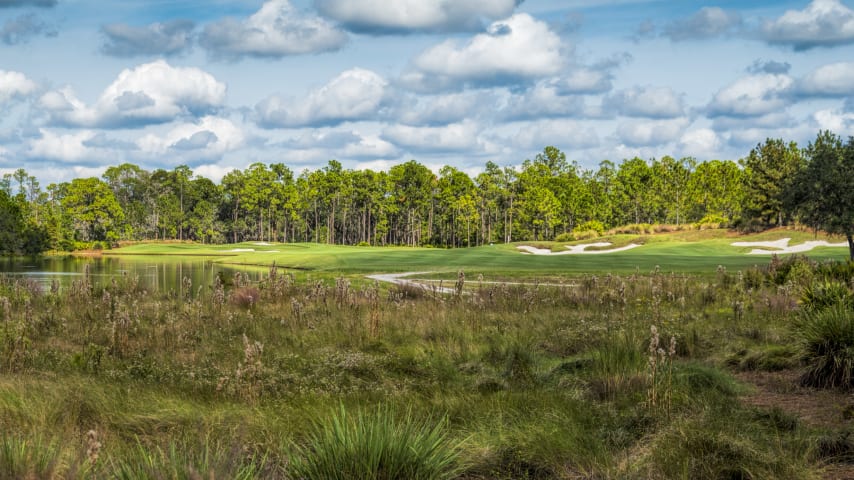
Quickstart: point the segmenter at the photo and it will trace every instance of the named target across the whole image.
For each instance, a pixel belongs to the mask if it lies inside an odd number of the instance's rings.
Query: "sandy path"
[[[566,246],[567,250],[566,251],[554,252],[548,249],[542,249],[529,246],[518,246],[517,249],[521,250],[525,253],[536,255],[560,255],[583,254],[605,254],[629,250],[641,246],[638,244],[630,244],[625,246],[607,250],[585,250],[589,247],[606,247],[612,244],[609,242],[599,242],[597,243],[586,244],[571,246]]]
[[[405,272],[407,273],[387,274],[379,274],[367,275],[367,278],[375,280],[394,284],[419,288],[433,292],[434,291],[440,293],[451,294],[455,293],[454,288],[441,287],[432,285],[428,285],[412,280],[408,280],[403,277],[405,277],[433,272]]]
[[[759,255],[797,253],[801,253],[810,251],[817,247],[848,247],[847,242],[835,243],[830,243],[824,240],[816,241],[807,241],[800,245],[788,246],[791,238],[784,238],[776,241],[754,242],[735,242],[730,245],[740,247],[765,247],[763,248],[755,248],[747,254]],[[773,248],[776,250],[767,250],[764,248]]]

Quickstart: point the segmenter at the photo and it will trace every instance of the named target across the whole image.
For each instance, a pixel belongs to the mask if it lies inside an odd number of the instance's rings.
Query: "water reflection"
[[[194,290],[200,287],[205,288],[211,287],[217,274],[230,279],[238,271],[248,275],[254,281],[260,278],[267,269],[247,267],[236,267],[212,263],[207,257],[128,256],[116,257],[106,256],[89,258],[72,257],[28,258],[8,258],[0,259],[0,274],[15,277],[27,278],[38,283],[47,290],[55,280],[61,288],[66,288],[75,280],[79,280],[85,273],[87,264],[92,284],[103,284],[117,277],[125,276],[138,277],[141,285],[148,290],[155,291],[183,293],[182,278],[190,278]]]

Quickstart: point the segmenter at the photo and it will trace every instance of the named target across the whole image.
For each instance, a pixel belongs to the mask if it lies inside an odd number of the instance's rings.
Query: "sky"
[[[102,174],[108,166],[129,162],[150,170],[187,165],[198,175],[219,181],[226,172],[256,163],[284,163],[296,173],[322,167],[335,158],[346,168],[383,170],[412,158],[434,170],[449,164],[474,176],[489,160],[501,166],[517,166],[552,144],[584,168],[595,169],[603,159],[617,163],[636,156],[739,160],[765,138],[784,138],[804,146],[825,128],[845,137],[854,133],[854,4],[851,0],[698,2],[693,0],[189,0],[0,0],[0,174],[23,168],[46,184]]]

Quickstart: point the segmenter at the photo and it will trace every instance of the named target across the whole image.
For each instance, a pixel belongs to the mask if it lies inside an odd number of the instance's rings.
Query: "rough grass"
[[[0,442],[0,476],[79,478],[322,478],[348,458],[355,477],[416,476],[427,478],[729,478],[810,478],[828,457],[811,453],[821,438],[838,438],[833,428],[785,427],[785,412],[763,412],[740,404],[745,389],[732,379],[731,370],[787,368],[800,294],[779,265],[742,274],[721,270],[700,277],[657,272],[549,278],[565,283],[561,288],[533,284],[481,283],[469,272],[464,296],[439,296],[327,276],[287,275],[285,269],[271,270],[257,282],[234,277],[227,286],[195,285],[192,292],[146,292],[132,279],[97,284],[82,278],[55,293],[21,279],[0,278]],[[673,355],[654,372],[649,361],[650,325],[661,333],[661,348],[668,352],[671,335],[676,343]],[[802,263],[815,281],[823,280],[820,267]],[[93,431],[100,445],[94,460],[88,432]],[[824,269],[842,275],[848,270]]]

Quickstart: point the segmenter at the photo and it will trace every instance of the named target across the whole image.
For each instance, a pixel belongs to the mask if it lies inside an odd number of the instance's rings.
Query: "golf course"
[[[750,254],[754,248],[732,245],[741,242],[766,242],[789,238],[788,246],[792,246],[821,239],[832,242],[836,247],[821,246],[809,250],[810,257],[819,260],[845,260],[848,252],[844,237],[829,237],[802,230],[779,229],[751,235],[742,235],[723,229],[710,230],[687,230],[667,234],[606,236],[593,240],[613,244],[600,255],[541,255],[527,254],[523,247],[534,246],[557,253],[569,246],[589,244],[594,241],[554,242],[522,242],[453,249],[406,247],[368,247],[313,244],[309,243],[291,244],[260,242],[220,245],[205,245],[186,243],[142,243],[103,252],[109,256],[152,255],[179,256],[204,256],[219,264],[269,267],[274,265],[280,268],[331,274],[357,275],[361,273],[428,271],[437,276],[445,274],[448,279],[455,280],[458,271],[497,278],[540,277],[547,275],[614,274],[647,273],[657,267],[660,271],[699,274],[714,274],[719,266],[735,271],[767,263],[771,256]],[[610,253],[606,250],[634,243],[638,248]],[[781,256],[786,254],[784,249],[776,249]]]
[[[71,283],[43,285],[26,275],[0,277],[0,369],[0,478],[246,479],[409,478],[441,479],[596,478],[843,478],[852,473],[851,404],[854,271],[842,238],[794,229],[776,229],[748,236],[722,229],[685,229],[650,235],[617,234],[576,242],[523,242],[454,249],[249,242],[215,245],[182,242],[140,242],[77,257]],[[164,288],[148,288],[135,271],[94,276],[99,261],[154,263],[167,260],[229,266],[198,285],[188,276]]]

